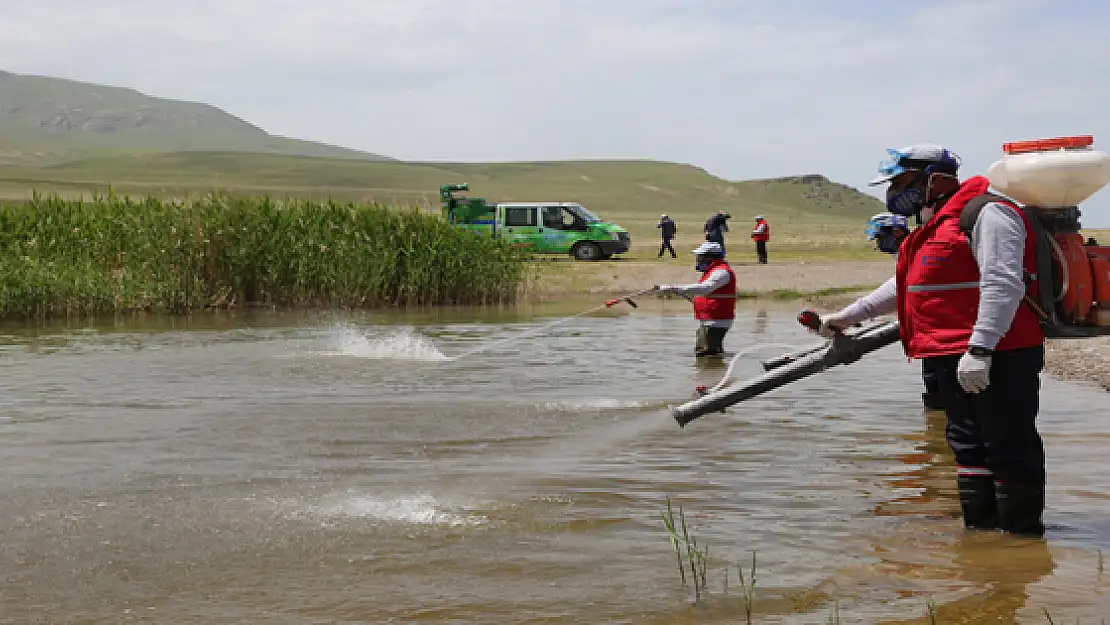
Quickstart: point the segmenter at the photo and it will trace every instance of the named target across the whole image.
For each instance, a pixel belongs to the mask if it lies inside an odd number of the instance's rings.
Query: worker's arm
[[[660,285],[659,290],[665,291],[688,297],[693,296],[706,295],[720,287],[727,285],[730,279],[729,271],[722,269],[715,269],[704,282],[679,285]]]
[[[882,315],[893,314],[896,310],[897,298],[896,277],[891,277],[875,290],[859,299],[835,314],[835,321],[845,326],[853,324]]]
[[[767,225],[766,223],[759,223],[753,230],[753,234],[761,234],[765,232]]]
[[[981,211],[972,232],[972,250],[980,270],[980,289],[978,313],[969,344],[993,350],[1001,338],[1009,329],[1025,292],[1023,256],[1025,250],[1026,228],[1021,217],[1012,207],[999,203],[993,202],[985,205]]]

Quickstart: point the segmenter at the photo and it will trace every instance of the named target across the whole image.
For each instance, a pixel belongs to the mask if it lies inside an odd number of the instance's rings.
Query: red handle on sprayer
[[[802,311],[798,316],[799,323],[808,328],[816,332],[820,329],[822,322],[821,318],[815,311],[807,309]],[[862,327],[862,324],[856,323],[851,327]],[[835,332],[840,333],[842,329],[836,328]]]
[[[821,320],[819,315],[813,310],[803,310],[798,316],[798,322],[802,325],[816,332],[821,328]]]
[[[634,308],[638,308],[638,305],[628,297],[621,297],[605,301],[605,307],[611,307],[622,301],[626,301],[628,304]]]

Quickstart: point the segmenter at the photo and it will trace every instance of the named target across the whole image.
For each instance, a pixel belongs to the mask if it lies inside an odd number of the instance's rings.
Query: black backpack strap
[[[1057,323],[1055,311],[1055,293],[1057,288],[1052,261],[1053,255],[1049,234],[1042,223],[1040,210],[1028,207],[1018,209],[1024,212],[1032,228],[1036,247],[1034,251],[1035,256],[1036,272],[1032,274],[1026,273],[1025,280],[1027,287],[1036,280],[1038,287],[1036,296],[1025,295],[1024,300],[1034,311],[1043,324],[1053,325]],[[971,244],[973,230],[985,205],[994,202],[1013,204],[1011,199],[992,193],[985,193],[971,199],[962,210],[959,219],[959,228]]]
[[[1010,203],[1011,200],[992,193],[984,193],[969,200],[961,211],[959,221],[959,229],[966,236],[970,242],[974,227],[977,222],[982,210],[986,204],[994,202],[1003,202]]]

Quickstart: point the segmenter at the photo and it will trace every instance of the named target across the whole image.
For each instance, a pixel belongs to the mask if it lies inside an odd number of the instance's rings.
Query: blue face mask
[[[912,216],[920,212],[924,207],[925,201],[924,192],[921,188],[911,187],[899,191],[893,192],[888,189],[886,200],[886,206],[888,211],[895,214],[906,216]]]

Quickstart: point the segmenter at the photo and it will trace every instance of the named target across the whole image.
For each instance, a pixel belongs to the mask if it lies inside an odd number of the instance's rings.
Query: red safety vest
[[[752,231],[752,239],[757,242],[764,242],[769,241],[770,235],[770,228],[766,221],[767,220],[758,220]],[[763,232],[758,232],[759,226],[761,225],[765,226]]]
[[[717,320],[734,319],[735,315],[736,293],[736,279],[735,274],[729,265],[724,260],[714,260],[700,278],[699,283],[705,282],[715,269],[724,269],[728,272],[730,279],[727,284],[714,290],[710,294],[703,296],[696,296],[693,300],[695,316],[696,320]]]
[[[897,312],[904,351],[910,359],[965,353],[978,314],[980,273],[970,245],[959,227],[960,212],[971,199],[986,192],[989,186],[988,178],[975,176],[963,183],[953,197],[923,226],[910,233],[902,243],[897,262]],[[994,349],[1007,350],[1038,345],[1045,340],[1037,317],[1027,305],[1020,305],[1008,330]],[[1023,210],[1007,201],[1021,215],[1026,231],[1023,264],[1027,276],[1036,274],[1034,230]],[[1030,295],[1035,294],[1036,282],[1028,286]]]

